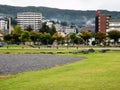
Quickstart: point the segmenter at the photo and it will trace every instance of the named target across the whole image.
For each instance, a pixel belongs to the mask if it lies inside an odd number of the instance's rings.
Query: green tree
[[[30,32],[34,30],[33,29],[31,25],[28,25],[26,29],[24,29]]]
[[[52,36],[55,32],[56,34],[56,29],[54,25],[51,26],[53,27],[51,27],[49,32]]]
[[[114,44],[117,44],[118,40],[120,37],[120,31],[116,30],[113,30],[108,32],[108,36],[110,39],[114,39]]]
[[[28,31],[23,31],[20,37],[19,38],[23,43],[30,40],[30,35]]]
[[[11,34],[5,34],[3,37],[4,41],[6,41],[9,45],[12,41],[12,37],[13,38]]]
[[[42,43],[47,44],[47,45],[51,43],[52,37],[50,34],[51,33],[48,33],[44,32],[43,35],[42,39]]]
[[[65,37],[65,41],[67,44],[67,48],[68,50],[68,46],[70,41],[70,35],[68,33]]]
[[[42,42],[42,38],[45,36],[41,33],[39,32],[37,33],[39,44]]]
[[[21,27],[18,25],[17,25],[14,27],[13,34],[21,35],[22,31]]]
[[[13,18],[11,18],[11,22],[12,26],[16,26],[17,24],[17,20]]]
[[[22,30],[20,26],[18,25],[17,24],[14,28],[12,35],[13,35],[13,43],[18,44],[20,43],[20,39],[19,38],[22,32]]]
[[[88,46],[88,40],[92,37],[92,33],[87,30],[82,30],[84,31],[81,31],[80,35],[81,39],[82,37],[86,45],[87,44]]]
[[[38,33],[39,32],[30,32],[30,38],[34,43],[35,45],[35,43],[38,39],[39,38]]]
[[[63,36],[61,34],[55,33],[54,34],[52,37],[55,41],[56,39],[60,44],[60,40],[61,42],[63,40]]]
[[[101,43],[105,43],[104,42],[106,38],[106,33],[104,32],[99,31],[99,33],[98,31],[95,35],[95,38],[99,44]]]
[[[43,32],[49,33],[50,28],[45,24],[47,23],[43,23],[42,26],[42,28],[40,30],[41,33],[45,33]]]
[[[70,33],[70,38],[74,46],[74,42],[76,38],[76,33]]]
[[[40,30],[41,33],[45,33],[43,32],[50,33],[52,36],[55,32],[56,34],[56,29],[54,25],[52,25],[51,29],[50,27],[45,24],[47,23],[43,23],[42,28]]]

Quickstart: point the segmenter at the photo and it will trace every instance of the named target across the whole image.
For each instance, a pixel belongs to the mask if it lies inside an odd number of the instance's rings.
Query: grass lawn
[[[52,68],[41,70],[25,72],[17,74],[11,75],[0,75],[0,90],[120,90],[120,51],[110,51],[106,53],[94,52],[96,53],[84,54],[76,54],[76,56],[83,56],[87,57],[86,59],[73,63],[61,66],[57,66]],[[72,57],[72,53],[67,55],[71,55]]]

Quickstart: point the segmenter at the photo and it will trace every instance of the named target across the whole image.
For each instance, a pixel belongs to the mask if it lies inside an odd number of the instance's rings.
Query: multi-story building
[[[107,32],[111,31],[112,30],[116,30],[120,31],[120,19],[119,21],[117,20],[118,21],[114,20],[110,20],[109,25],[109,29],[108,27]]]
[[[99,9],[96,13],[95,22],[95,32],[102,31],[102,32],[106,32],[106,28],[107,30],[109,26],[109,21],[111,17],[110,15],[103,15]]]
[[[41,13],[31,12],[20,12],[22,13],[17,13],[17,18],[18,26],[19,24],[24,31],[28,26],[31,26],[34,31],[38,31],[41,27],[42,18],[42,14]]]
[[[73,27],[72,29],[70,26],[65,26],[67,27],[63,27],[63,31],[65,34],[69,34],[75,32],[76,34],[76,28]]]
[[[8,31],[8,21],[6,19],[2,18],[0,18],[0,31],[3,33],[7,33]]]

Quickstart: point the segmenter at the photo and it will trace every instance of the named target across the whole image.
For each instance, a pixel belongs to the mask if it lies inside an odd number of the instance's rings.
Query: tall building
[[[38,31],[41,27],[42,18],[42,14],[41,13],[31,12],[20,12],[22,13],[17,13],[17,18],[18,26],[19,24],[24,31],[28,26],[31,26],[34,31]]]
[[[103,15],[99,9],[96,13],[95,22],[95,32],[102,31],[102,32],[106,32],[106,28],[107,30],[109,26],[109,21],[111,17],[110,15]]]
[[[0,31],[3,33],[7,33],[8,31],[8,21],[6,19],[2,18],[0,18]]]

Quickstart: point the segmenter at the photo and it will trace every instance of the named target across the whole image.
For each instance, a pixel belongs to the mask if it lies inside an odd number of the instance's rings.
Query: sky
[[[42,6],[54,8],[64,9],[77,10],[96,10],[100,9],[112,11],[120,11],[120,0],[0,0],[0,4],[4,5],[19,6],[25,7],[26,6]]]

